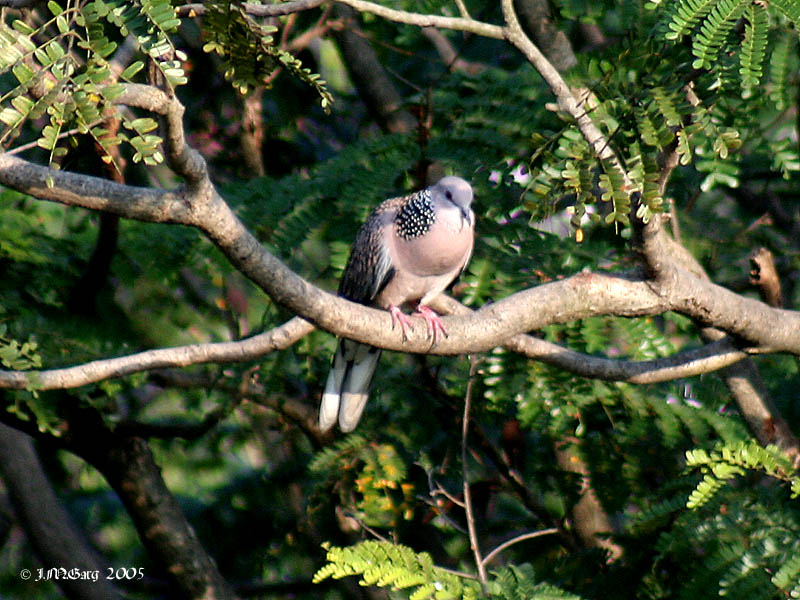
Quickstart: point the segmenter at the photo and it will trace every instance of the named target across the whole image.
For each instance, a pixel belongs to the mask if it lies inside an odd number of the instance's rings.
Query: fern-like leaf
[[[480,587],[476,580],[457,575],[452,572],[433,566],[431,557],[426,553],[416,553],[406,546],[398,545],[383,541],[365,541],[346,548],[335,547],[325,544],[328,564],[319,569],[312,579],[313,583],[318,583],[329,577],[338,578],[354,575],[361,575],[360,584],[386,587],[396,590],[413,590],[410,597],[419,599],[432,597],[470,600],[479,596]]]
[[[744,12],[749,3],[742,0],[720,0],[709,14],[707,19],[703,23],[698,34],[693,41],[692,53],[697,57],[692,66],[698,69],[711,69],[718,56],[721,47],[726,37]]]
[[[493,573],[494,579],[490,585],[491,596],[504,600],[580,600],[579,596],[565,591],[546,583],[537,582],[534,569],[530,564],[526,563],[521,565],[512,565],[499,569]]]
[[[701,449],[686,451],[687,468],[697,468],[706,474],[691,494],[687,503],[687,508],[697,508],[709,502],[726,482],[742,475],[749,471],[756,471],[786,482],[790,483],[793,490],[798,484],[798,477],[790,459],[776,446],[761,447],[754,439],[730,444],[720,444],[712,453]]]
[[[772,0],[768,3],[777,9],[793,23],[795,29],[800,29],[800,4],[794,0]]]
[[[778,38],[773,47],[770,55],[769,66],[769,77],[771,85],[770,98],[779,110],[783,110],[788,105],[790,100],[787,85],[790,72],[790,63],[796,59],[793,51],[797,44],[797,39],[795,35],[783,35]]]
[[[675,40],[690,32],[698,22],[706,16],[716,5],[718,0],[681,0],[676,7],[672,9],[671,20],[668,26],[668,31],[664,36],[670,40]]]
[[[758,3],[753,3],[746,7],[745,16],[746,20],[745,33],[740,55],[740,66],[741,84],[744,91],[757,86],[761,81],[763,73],[762,65],[765,57],[768,38],[768,18],[766,8]]]

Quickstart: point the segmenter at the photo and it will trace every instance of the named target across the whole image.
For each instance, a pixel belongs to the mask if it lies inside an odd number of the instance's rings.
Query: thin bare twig
[[[6,154],[11,155],[16,155],[31,149],[39,147],[38,139],[15,147],[6,151]],[[55,138],[59,140],[81,133],[81,129],[75,128],[61,133]],[[91,127],[93,127],[103,121],[96,121],[91,124]]]
[[[436,488],[431,490],[431,496],[442,495],[455,505],[464,509],[465,503],[453,495],[437,482],[436,484]]]
[[[517,543],[527,540],[547,535],[558,534],[559,530],[556,528],[549,528],[542,530],[522,534],[504,542],[492,550],[483,560],[484,565],[488,565],[491,561],[507,548]]]
[[[469,378],[465,395],[462,423],[461,456],[464,504],[470,544],[475,560],[479,579],[485,594],[488,581],[485,565],[482,559],[478,540],[472,503],[470,485],[467,473],[468,439],[471,398],[478,360],[475,356],[469,356],[470,363]]]
[[[468,19],[472,19],[463,0],[455,0],[457,6],[460,14],[463,18]]]

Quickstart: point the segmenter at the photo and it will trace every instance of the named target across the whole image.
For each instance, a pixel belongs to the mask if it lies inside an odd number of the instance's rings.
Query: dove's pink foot
[[[389,311],[392,317],[392,329],[394,329],[396,324],[399,323],[402,333],[404,341],[408,339],[407,332],[408,328],[412,326],[410,318],[396,306],[393,305],[389,307]]]
[[[429,337],[432,337],[434,347],[438,342],[440,333],[447,337],[448,333],[439,315],[427,306],[420,304],[414,314],[420,316],[425,320]]]

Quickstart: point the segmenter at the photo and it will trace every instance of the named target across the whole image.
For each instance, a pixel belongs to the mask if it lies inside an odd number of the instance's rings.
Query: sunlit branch
[[[368,12],[390,21],[408,24],[423,27],[434,27],[462,31],[496,39],[504,39],[504,31],[502,27],[468,18],[421,14],[388,8],[380,4],[363,0],[335,0],[336,2],[347,5],[360,12]]]
[[[189,366],[198,364],[243,362],[256,359],[270,352],[287,348],[314,329],[313,325],[296,316],[282,325],[266,332],[241,341],[189,345],[169,348],[156,349],[126,356],[93,361],[77,366],[41,371],[0,371],[0,388],[17,389],[33,388],[40,390],[67,389],[148,370]]]

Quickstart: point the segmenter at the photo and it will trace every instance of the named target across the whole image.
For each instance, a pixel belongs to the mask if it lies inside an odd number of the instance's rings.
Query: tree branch
[[[536,538],[547,535],[558,534],[559,530],[556,528],[549,528],[547,529],[541,530],[518,535],[511,539],[504,542],[495,548],[484,557],[483,564],[487,565],[502,552],[509,547],[520,542]]]
[[[67,421],[69,426],[62,437],[65,447],[79,455],[99,470],[119,497],[130,515],[146,549],[157,565],[164,569],[172,587],[174,597],[187,598],[213,598],[217,600],[233,600],[237,597],[229,585],[222,577],[213,559],[207,554],[173,496],[167,488],[159,468],[146,441],[137,437],[127,437],[108,430],[100,415],[93,409],[73,406]]]
[[[469,378],[465,394],[462,418],[461,449],[461,460],[464,507],[471,550],[472,550],[478,573],[478,578],[485,593],[488,582],[488,578],[478,539],[472,500],[471,487],[467,470],[468,444],[468,436],[470,428],[470,412],[472,393],[478,361],[473,355],[470,360]]]
[[[123,217],[147,222],[188,224],[191,220],[190,211],[180,188],[173,190],[137,187],[115,183],[104,179],[62,171],[51,170],[3,152],[0,156],[0,184],[39,199],[116,214]],[[48,176],[51,180],[53,186],[48,186]]]
[[[468,18],[460,17],[449,17],[416,13],[392,9],[373,2],[362,0],[334,0],[338,3],[347,5],[360,12],[367,12],[391,21],[425,27],[433,27],[463,31],[495,39],[504,39],[504,31],[502,27]]]
[[[179,367],[209,363],[243,362],[256,359],[270,352],[287,348],[314,329],[313,325],[301,318],[295,317],[284,324],[264,333],[240,341],[190,345],[152,350],[126,356],[94,361],[77,366],[41,371],[0,371],[0,388],[23,389],[30,387],[40,390],[67,389],[148,370]]]
[[[506,25],[503,29],[504,38],[521,52],[540,74],[556,97],[559,108],[571,116],[575,121],[583,136],[593,149],[595,154],[599,159],[609,161],[623,177],[627,186],[632,188],[627,172],[602,133],[592,120],[584,106],[578,101],[559,72],[548,60],[524,32],[517,18],[513,4],[513,0],[502,0],[502,7]]]
[[[194,187],[202,193],[192,193],[180,188],[168,191],[133,187],[31,164],[17,157],[0,154],[0,183],[41,199],[108,212],[144,221],[178,223],[199,227],[224,252],[231,262],[279,303],[325,329],[342,336],[396,351],[459,354],[484,351],[503,343],[517,333],[538,329],[547,324],[603,314],[634,316],[658,314],[672,309],[739,336],[762,351],[785,351],[800,355],[800,313],[770,308],[760,302],[733,293],[674,265],[656,265],[653,258],[667,255],[659,249],[666,242],[653,226],[645,231],[645,254],[651,259],[651,271],[657,275],[655,283],[623,277],[585,273],[521,292],[478,310],[475,315],[449,319],[450,336],[431,349],[425,328],[414,327],[406,343],[390,326],[390,317],[386,312],[364,307],[323,292],[302,279],[261,246],[211,187],[204,165],[193,165],[202,158],[179,141],[172,144],[178,165],[202,176]],[[181,109],[170,108],[178,101],[149,86],[129,86],[125,101],[174,116],[166,120],[178,128]],[[178,359],[169,349],[149,356],[150,368],[202,361],[202,357]],[[38,386],[18,373],[5,383],[17,387]],[[127,368],[122,362],[92,366],[106,369]],[[79,376],[80,371],[50,374],[55,378]],[[234,346],[233,353],[241,352],[241,347]]]
[[[503,344],[505,348],[528,357],[581,376],[609,381],[621,381],[638,384],[656,383],[694,376],[723,368],[747,357],[748,353],[737,346],[732,338],[725,338],[696,349],[681,352],[669,357],[644,361],[629,361],[605,358],[583,354],[554,343],[527,334],[516,334]],[[435,306],[443,313],[464,315],[473,313],[472,309],[443,294],[436,299]]]
[[[257,359],[270,352],[287,348],[312,331],[314,326],[301,317],[295,317],[279,327],[240,341],[190,345],[150,350],[126,356],[98,360],[71,367],[37,371],[0,371],[0,388],[49,390],[72,388],[143,371],[211,363],[245,362]],[[488,349],[501,344],[513,351],[582,376],[612,381],[626,381],[639,384],[666,381],[692,376],[722,368],[740,360],[748,354],[737,347],[731,339],[726,338],[701,348],[682,352],[670,357],[648,361],[625,361],[585,355],[544,340],[512,331],[510,339],[496,343],[489,341],[481,345]],[[502,301],[514,306],[515,298],[521,294],[531,295],[526,305],[537,305],[540,314],[551,315],[559,311],[559,322],[565,322],[588,316],[582,306],[573,306],[574,312],[564,312],[558,293],[570,279],[545,285],[557,287],[553,290],[543,286],[515,294]],[[446,312],[468,316],[476,327],[481,329],[479,311],[473,311],[452,299],[440,297],[435,305]],[[621,309],[617,298],[606,305],[596,300],[593,314],[617,314]],[[363,341],[378,345],[384,340],[393,338],[395,332],[371,330]],[[453,351],[443,352],[441,340],[439,348],[423,348],[421,352],[457,354],[465,353],[457,346]],[[353,318],[365,308],[354,304],[353,314],[345,316],[344,321]],[[554,321],[546,317],[537,328]],[[397,350],[410,351],[401,343]],[[624,297],[624,290],[615,295]],[[591,293],[587,285],[585,294]]]
[[[102,565],[77,529],[70,514],[66,511],[55,494],[47,478],[30,437],[0,422],[0,473],[13,504],[16,515],[45,570],[52,567],[77,570],[83,572],[100,570]],[[66,597],[84,600],[110,600],[123,597],[103,576],[96,581],[64,578],[55,581]]]
[[[656,216],[648,224],[641,224],[633,229],[637,238],[636,245],[643,256],[646,269],[651,278],[651,286],[661,297],[668,297],[676,310],[693,318],[705,327],[700,332],[705,339],[714,341],[722,339],[725,331],[747,339],[752,330],[767,327],[775,328],[775,338],[797,337],[797,324],[792,322],[800,313],[767,307],[764,303],[740,296],[711,282],[702,267],[683,247],[674,242],[662,227],[663,218]],[[769,397],[766,387],[754,362],[748,359],[724,368],[721,375],[753,435],[764,445],[775,444],[794,457],[796,461],[800,460],[800,442]],[[763,313],[765,307],[774,312],[775,321]],[[738,305],[738,314],[729,313],[731,303]],[[766,345],[762,344],[761,351],[772,351]]]
[[[256,17],[265,17],[282,16],[313,9],[323,4],[328,0],[295,0],[288,2],[284,2],[276,4],[263,4],[247,3],[244,5],[247,13]],[[202,15],[206,13],[206,7],[201,3],[191,3],[176,7],[176,11],[179,16],[190,16],[191,14]]]
[[[120,101],[166,116],[168,153],[176,167],[192,182],[189,187],[164,190],[138,188],[38,166],[6,154],[0,155],[0,183],[38,198],[111,213],[143,221],[177,223],[199,227],[225,254],[231,263],[263,289],[275,301],[325,329],[342,336],[396,351],[444,354],[459,354],[484,351],[508,341],[511,336],[553,323],[606,314],[641,316],[676,310],[742,338],[760,351],[784,351],[800,354],[800,313],[770,308],[761,302],[737,295],[679,266],[655,264],[656,257],[665,255],[660,249],[666,242],[653,221],[644,236],[651,274],[657,274],[654,282],[628,277],[583,273],[567,279],[520,292],[477,311],[475,315],[447,319],[450,336],[431,349],[425,327],[414,327],[405,343],[398,331],[392,331],[388,313],[364,307],[327,293],[307,283],[261,246],[213,189],[202,157],[184,143],[181,119],[183,109],[179,101],[150,86],[128,84]],[[178,359],[167,350],[167,356],[149,355],[149,368],[197,362],[202,358]],[[566,363],[569,355],[547,349],[538,352]],[[16,375],[16,386],[38,385]],[[117,369],[122,365],[111,363],[92,366]],[[75,376],[78,372],[61,373],[53,377]],[[523,33],[522,44],[534,47]],[[726,360],[734,360],[737,356],[730,353]],[[561,83],[560,75],[549,67]],[[242,347],[231,347],[236,354]]]

